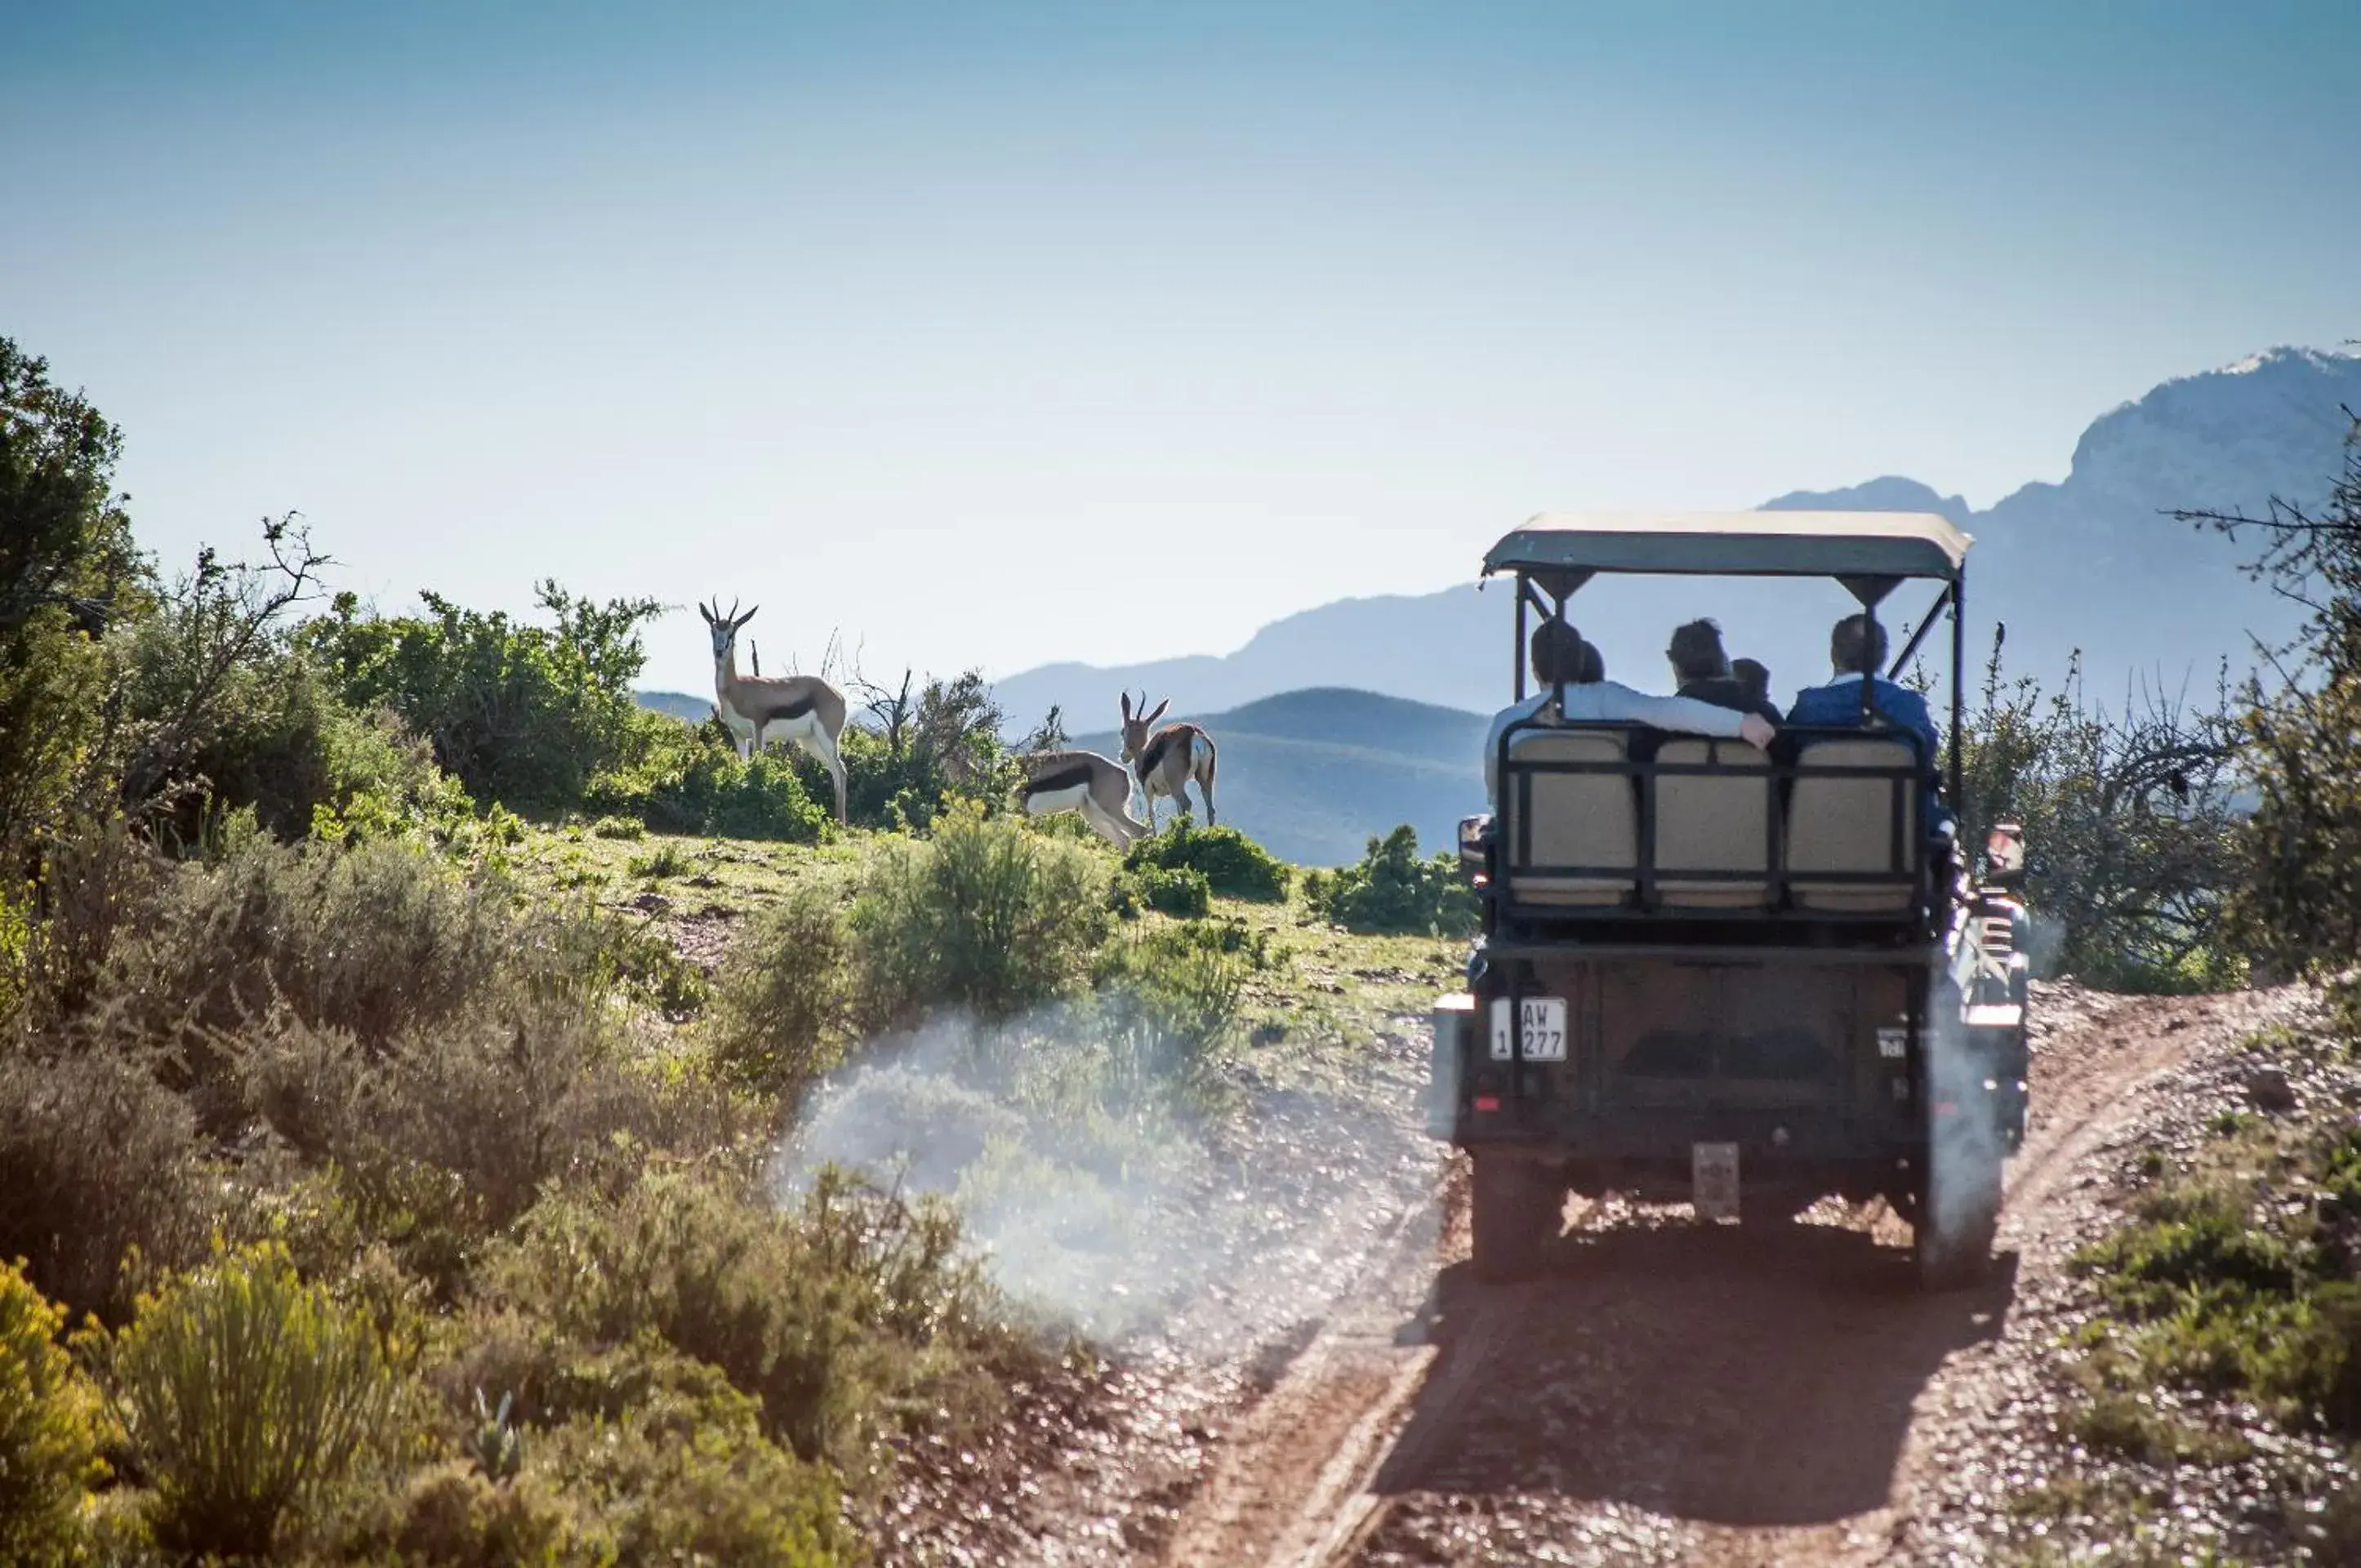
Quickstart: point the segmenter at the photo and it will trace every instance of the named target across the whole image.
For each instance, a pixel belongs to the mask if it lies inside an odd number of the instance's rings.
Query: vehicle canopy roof
[[[1540,514],[1501,539],[1485,556],[1484,573],[1570,574],[1578,581],[1596,573],[1778,576],[1957,581],[1972,538],[1932,513],[1773,510],[1727,513]]]

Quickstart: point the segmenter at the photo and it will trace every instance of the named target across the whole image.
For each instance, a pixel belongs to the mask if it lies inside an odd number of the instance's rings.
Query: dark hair
[[[1666,654],[1682,681],[1708,680],[1729,675],[1730,669],[1718,624],[1710,619],[1699,619],[1675,629]]]
[[[1832,630],[1830,648],[1832,664],[1839,673],[1878,674],[1883,663],[1887,650],[1887,638],[1884,630],[1872,616],[1864,612],[1840,620]]]
[[[1752,658],[1741,658],[1731,662],[1730,672],[1751,699],[1761,702],[1769,700],[1770,675],[1766,666]]]
[[[1534,680],[1544,685],[1554,685],[1562,680],[1572,685],[1582,682],[1583,650],[1587,646],[1573,626],[1562,620],[1549,618],[1533,630],[1529,641],[1529,654]]]
[[[1595,684],[1605,680],[1605,668],[1603,656],[1596,645],[1586,640],[1581,642],[1579,663],[1574,680],[1576,684]]]

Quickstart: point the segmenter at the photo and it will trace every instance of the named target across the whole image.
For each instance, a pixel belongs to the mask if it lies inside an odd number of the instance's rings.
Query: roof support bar
[[[1928,633],[1949,605],[1954,594],[1953,586],[1947,583],[1921,620],[1899,655],[1894,660],[1887,673],[1889,679],[1899,675],[1914,658]]]

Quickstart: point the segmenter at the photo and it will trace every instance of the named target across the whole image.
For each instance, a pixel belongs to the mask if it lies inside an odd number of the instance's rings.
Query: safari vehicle
[[[1540,517],[1498,542],[1484,572],[1515,576],[1515,695],[1526,697],[1526,635],[1536,616],[1565,621],[1568,598],[1595,576],[1622,573],[1836,578],[1870,615],[1905,583],[1932,582],[1937,591],[1891,668],[1906,669],[1933,628],[1949,623],[1951,670],[1948,756],[1922,759],[1915,733],[1882,727],[1865,695],[1860,726],[1782,729],[1768,754],[1746,743],[1555,718],[1565,694],[1498,738],[1496,814],[1463,822],[1458,850],[1483,906],[1465,992],[1438,1002],[1429,1129],[1472,1154],[1474,1267],[1490,1280],[1522,1276],[1557,1230],[1566,1192],[1694,1203],[1703,1219],[1785,1220],[1827,1194],[1860,1201],[1882,1195],[1913,1227],[1919,1276],[1934,1288],[1969,1283],[1984,1272],[1998,1216],[2004,1161],[2024,1135],[2026,1057],[2024,911],[2010,892],[2024,861],[2016,829],[1996,826],[1978,876],[1959,850],[1954,822],[1967,819],[1959,741],[1966,535],[1932,514],[1761,512],[1723,516]]]

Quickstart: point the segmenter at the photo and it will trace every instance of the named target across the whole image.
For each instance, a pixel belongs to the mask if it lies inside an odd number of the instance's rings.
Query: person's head
[[[1867,612],[1848,617],[1837,622],[1831,633],[1830,654],[1834,671],[1839,674],[1876,674],[1882,667],[1888,649],[1885,630]]]
[[[1676,628],[1672,635],[1666,654],[1679,683],[1722,678],[1731,672],[1717,622],[1709,619],[1699,619]]]
[[[1740,684],[1745,695],[1752,702],[1763,703],[1769,700],[1770,676],[1766,666],[1752,658],[1741,658],[1731,662],[1730,674]]]
[[[1534,629],[1529,640],[1530,661],[1534,680],[1544,687],[1560,683],[1576,684],[1582,681],[1582,651],[1587,645],[1575,627],[1562,620],[1550,618]]]

